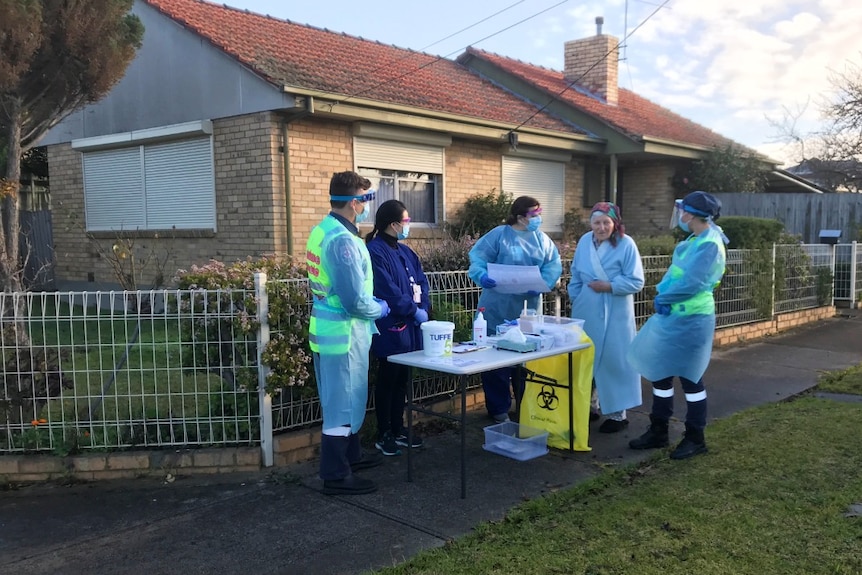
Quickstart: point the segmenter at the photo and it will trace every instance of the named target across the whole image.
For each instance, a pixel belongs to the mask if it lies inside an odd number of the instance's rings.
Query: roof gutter
[[[791,182],[799,187],[804,189],[810,193],[823,194],[824,192],[804,182],[799,179],[789,176],[777,170],[773,170],[770,175],[772,175],[785,180]]]
[[[472,117],[439,112],[396,104],[358,98],[350,98],[350,102],[339,101],[337,95],[299,88],[284,86],[282,90],[293,95],[317,98],[315,105],[315,113],[319,115],[353,121],[364,120],[448,133],[453,135],[500,142],[505,142],[513,125],[502,122],[480,121]],[[604,150],[605,140],[588,135],[562,132],[546,129],[527,127],[519,127],[518,131],[520,143],[569,151],[575,153],[598,154]]]

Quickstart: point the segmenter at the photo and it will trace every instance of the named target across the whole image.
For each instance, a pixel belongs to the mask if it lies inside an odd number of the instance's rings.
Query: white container
[[[437,357],[451,356],[454,336],[454,331],[455,325],[451,322],[431,320],[423,323],[420,325],[423,335],[423,350],[425,355]]]
[[[487,336],[487,322],[484,317],[483,312],[484,308],[479,308],[479,309],[473,323],[473,341],[479,344],[484,344]]]

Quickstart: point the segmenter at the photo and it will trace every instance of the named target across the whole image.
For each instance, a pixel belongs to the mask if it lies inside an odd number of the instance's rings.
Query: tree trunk
[[[21,128],[23,117],[20,100],[16,98],[8,98],[4,103],[7,123],[7,160],[6,173],[3,182],[0,203],[0,246],[2,250],[0,256],[0,295],[4,300],[0,306],[2,313],[0,320],[0,338],[4,346],[13,346],[13,349],[29,348],[30,342],[25,323],[26,311],[24,298],[13,298],[11,294],[23,291],[23,272],[19,260],[19,203],[21,144]]]
[[[2,204],[0,204],[0,220],[3,224],[0,228],[0,244],[3,250],[0,254],[0,287],[4,293],[22,291],[22,277],[19,261],[19,204],[21,141],[22,112],[20,102],[17,98],[9,98],[5,103],[8,122],[7,131],[7,167],[2,189]]]

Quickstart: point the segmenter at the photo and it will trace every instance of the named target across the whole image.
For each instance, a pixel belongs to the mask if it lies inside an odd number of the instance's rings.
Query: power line
[[[514,132],[521,128],[536,116],[544,111],[553,103],[559,100],[560,96],[577,84],[593,69],[600,63],[607,59],[613,52],[617,50],[622,43],[626,41],[667,4],[671,0],[664,0],[662,3],[630,32],[625,35],[622,40],[618,41],[604,56],[600,58],[578,77],[570,82],[559,92],[552,96],[550,100],[544,105],[539,108],[525,120],[509,132]]]
[[[541,15],[559,6],[568,2],[570,0],[561,0],[555,4],[484,37],[475,42],[463,47],[457,49],[445,55],[436,57],[431,61],[412,70],[373,86],[367,89],[348,95],[343,99],[332,103],[331,105],[345,102],[408,76],[418,71],[428,67],[454,54],[461,52],[471,45],[483,42],[512,28]],[[518,2],[479,22],[464,29],[468,29],[500,13],[513,7],[522,2]],[[463,30],[446,37],[448,38],[465,30]],[[439,43],[441,40],[434,43]]]
[[[416,51],[411,51],[407,54],[397,59],[393,63],[379,66],[366,73],[363,73],[363,76],[370,76],[399,62],[412,58],[418,54],[422,53],[429,48],[451,38],[485,22],[509,10],[526,1],[527,0],[518,0],[518,1],[480,20],[445,37],[435,41]],[[352,80],[346,83],[343,83],[332,90],[334,92],[338,92],[342,87],[353,83]],[[351,97],[355,97],[357,94],[347,95],[347,100]]]

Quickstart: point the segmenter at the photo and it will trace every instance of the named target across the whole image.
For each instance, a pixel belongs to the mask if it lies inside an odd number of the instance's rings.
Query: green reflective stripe
[[[318,321],[322,320],[335,321],[341,322],[350,318],[343,309],[328,308],[321,305],[316,305],[313,309],[314,316]]]
[[[350,336],[348,334],[344,335],[334,335],[330,336],[324,335],[319,335],[310,337],[310,341],[314,344],[316,344],[320,350],[330,353],[344,353],[340,350],[345,350],[349,349]]]

